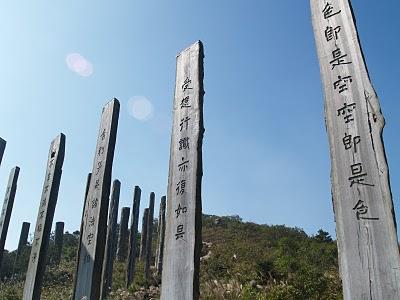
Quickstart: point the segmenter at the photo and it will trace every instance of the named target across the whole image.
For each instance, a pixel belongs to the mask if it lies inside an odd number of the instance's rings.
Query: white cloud
[[[153,111],[154,111],[152,103],[145,97],[143,96],[132,96],[128,101],[128,111],[131,116],[140,121],[146,121],[150,120],[153,116]]]
[[[66,62],[69,69],[81,76],[86,77],[90,76],[93,72],[93,64],[80,54],[78,53],[69,53],[66,57]]]

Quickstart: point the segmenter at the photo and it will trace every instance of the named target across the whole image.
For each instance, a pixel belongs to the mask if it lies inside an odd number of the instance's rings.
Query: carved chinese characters
[[[167,215],[165,235],[165,249],[163,262],[162,285],[161,299],[198,299],[198,278],[201,243],[201,188],[202,166],[203,110],[203,49],[201,41],[193,45],[180,53],[177,57],[177,67],[174,106],[173,111],[173,125],[171,143],[168,189],[168,196]]]
[[[400,284],[397,279],[400,274],[399,269],[400,263],[391,195],[389,184],[388,171],[381,134],[384,126],[384,121],[376,94],[370,82],[359,43],[349,0],[311,0],[313,25],[325,95],[325,105],[326,123],[329,139],[332,164],[332,191],[342,279],[345,299],[400,299]]]

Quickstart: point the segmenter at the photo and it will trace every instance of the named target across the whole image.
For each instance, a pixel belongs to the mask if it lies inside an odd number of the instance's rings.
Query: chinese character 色
[[[333,6],[328,2],[324,8],[322,12],[323,12],[324,16],[324,19],[327,19],[335,15],[340,13],[342,11],[340,10],[336,12],[333,12]]]

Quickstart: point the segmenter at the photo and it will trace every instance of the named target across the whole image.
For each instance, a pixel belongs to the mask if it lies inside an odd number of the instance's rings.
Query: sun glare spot
[[[71,53],[66,56],[66,62],[69,69],[81,76],[86,77],[92,75],[93,71],[93,67],[92,63],[82,56],[81,54],[77,53]]]
[[[142,96],[133,96],[135,97],[131,97],[128,101],[128,108],[129,114],[139,121],[146,121],[150,120],[153,116],[153,106],[152,104],[146,97]]]

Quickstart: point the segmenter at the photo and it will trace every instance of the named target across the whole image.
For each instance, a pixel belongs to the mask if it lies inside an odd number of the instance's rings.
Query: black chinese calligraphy
[[[357,153],[357,146],[361,141],[361,137],[359,136],[353,136],[349,134],[345,133],[345,135],[342,140],[346,151],[354,147],[354,153]]]
[[[182,164],[181,162],[178,166],[178,170],[182,172],[185,172],[187,170],[189,162],[189,160],[186,160],[185,162],[184,157],[182,157]]]
[[[351,187],[355,184],[359,184],[363,185],[374,186],[374,184],[364,182],[365,178],[367,175],[367,173],[365,171],[363,174],[363,168],[361,163],[355,163],[350,166],[351,170],[351,175],[348,179],[350,182],[350,187]]]
[[[342,54],[342,52],[340,48],[339,47],[335,47],[337,48],[333,50],[332,53],[333,60],[330,61],[329,63],[330,63],[332,67],[331,69],[333,69],[337,66],[342,65],[349,64],[353,63],[350,61],[346,61],[345,59],[347,56],[347,54]]]
[[[179,151],[187,149],[190,149],[189,141],[189,137],[184,137],[179,140]]]
[[[177,195],[182,194],[180,195],[184,194],[185,191],[186,181],[185,179],[182,180],[177,183],[177,185],[176,189]]]
[[[323,10],[324,19],[328,19],[333,16],[340,13],[341,11],[342,10],[336,11],[334,11],[334,7],[328,2],[327,2]]]
[[[364,201],[362,200],[358,200],[357,204],[352,209],[356,211],[356,214],[357,220],[363,219],[366,220],[379,220],[379,218],[377,217],[367,217],[363,215],[366,215],[368,212],[368,206],[364,204]]]
[[[190,87],[189,86],[189,85],[192,81],[188,78],[190,77],[186,77],[185,81],[184,79],[184,85],[183,83],[182,88],[183,92],[184,92],[189,89],[193,89]]]
[[[176,238],[176,240],[183,239],[185,232],[184,233],[184,228],[183,224],[179,224],[177,227],[175,236]]]
[[[192,107],[188,104],[190,104],[189,101],[189,96],[184,97],[181,101],[180,106],[181,110],[183,108],[187,108]]]
[[[185,205],[183,208],[179,202],[178,207],[175,211],[176,213],[176,218],[178,218],[181,213],[182,213],[182,214],[187,212],[187,208]]]
[[[334,86],[333,84],[335,90],[338,89],[339,93],[341,93],[348,89],[348,88],[347,84],[352,82],[352,76],[345,76],[343,77],[339,75],[338,78],[338,80],[334,82]]]
[[[337,26],[334,28],[331,26],[327,26],[324,33],[325,35],[326,41],[328,42],[334,39],[335,40],[339,39],[338,38],[338,35],[341,29],[341,26]]]
[[[344,106],[341,108],[337,110],[337,116],[343,115],[344,117],[345,123],[350,123],[348,122],[354,121],[353,115],[352,113],[355,108],[356,108],[356,104],[354,103],[349,103],[351,104],[344,103]]]
[[[180,130],[181,132],[184,128],[184,126],[186,131],[188,128],[188,121],[191,119],[188,117],[183,118],[181,120],[180,126]]]

